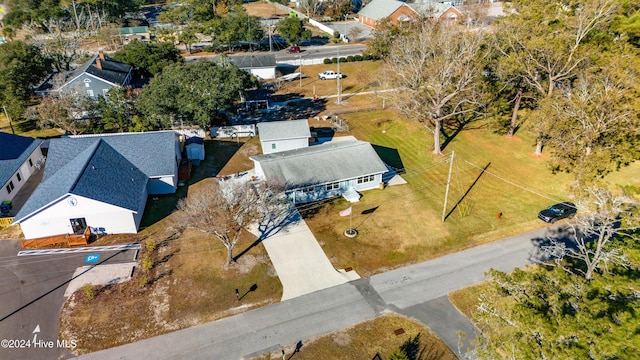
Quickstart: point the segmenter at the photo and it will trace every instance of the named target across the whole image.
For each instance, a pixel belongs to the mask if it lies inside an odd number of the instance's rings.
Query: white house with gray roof
[[[13,199],[15,195],[22,187],[30,176],[35,172],[39,162],[44,159],[40,146],[43,140],[0,132],[0,186],[0,202]]]
[[[309,127],[308,120],[305,119],[301,120],[295,120],[258,123],[257,126],[263,154],[267,154],[308,147],[311,135]]]
[[[370,143],[351,139],[342,141],[335,141],[314,146],[250,157],[254,163],[256,178],[283,185],[286,192],[295,203],[303,203],[315,201],[334,196],[343,196],[353,202],[360,200],[358,191],[362,191],[377,188],[382,185],[382,174],[388,171],[387,167],[377,154]]]
[[[19,223],[26,239],[64,234],[81,233],[88,227],[103,228],[106,233],[136,233],[141,221],[148,195],[174,193],[177,186],[180,146],[178,134],[172,131],[116,134],[95,136],[78,136],[51,140],[42,181],[16,216],[13,223]]]

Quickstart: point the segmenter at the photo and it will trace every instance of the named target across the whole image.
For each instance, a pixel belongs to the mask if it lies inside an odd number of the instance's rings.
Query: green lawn
[[[573,181],[570,174],[552,174],[547,167],[547,156],[533,157],[534,138],[522,130],[515,139],[508,139],[479,124],[471,124],[470,128],[478,128],[461,132],[445,149],[445,156],[435,156],[431,153],[433,137],[418,121],[404,119],[392,110],[364,113],[345,114],[352,135],[375,145],[397,150],[406,172],[402,176],[409,184],[364,192],[361,201],[353,205],[354,213],[353,222],[360,234],[355,240],[347,239],[341,234],[349,225],[349,218],[337,216],[338,211],[350,206],[345,200],[339,199],[321,209],[313,209],[316,214],[306,221],[337,268],[352,267],[362,275],[368,275],[401,265],[425,260],[544,226],[536,217],[539,210],[557,201],[571,199],[569,184]],[[441,222],[449,165],[447,159],[453,150],[455,154],[445,222]],[[615,175],[622,181],[640,177],[636,168],[624,169],[631,174]],[[360,214],[364,210],[375,208],[374,212],[366,215]],[[488,170],[483,175],[481,168]]]

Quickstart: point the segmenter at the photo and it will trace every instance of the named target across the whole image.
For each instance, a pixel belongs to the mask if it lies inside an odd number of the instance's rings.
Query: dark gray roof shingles
[[[6,183],[20,167],[33,152],[42,142],[42,140],[1,132],[0,133],[0,186]]]
[[[20,221],[27,216],[68,193],[73,193],[107,203],[136,211],[148,179],[173,174],[175,170],[175,149],[176,133],[172,131],[123,134],[103,136],[74,137],[51,140],[42,182],[17,215],[15,221]]]

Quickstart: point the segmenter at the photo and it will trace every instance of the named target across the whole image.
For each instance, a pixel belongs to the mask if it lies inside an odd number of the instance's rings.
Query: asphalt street
[[[468,286],[483,280],[485,272],[492,268],[507,271],[540,260],[537,245],[547,232],[545,228],[428,261],[401,268],[366,279],[362,279],[213,322],[110,349],[82,356],[81,359],[139,359],[151,356],[156,359],[237,359],[260,355],[300,341],[352,326],[363,321],[372,319],[384,312],[393,311],[414,317],[432,328],[455,353],[460,346],[459,356],[473,358],[473,353],[466,354],[468,345],[475,335],[473,326],[454,308],[449,304],[446,295],[451,291]],[[458,335],[459,331],[466,333],[461,344]]]
[[[18,240],[1,240],[0,245],[0,339],[2,343],[0,350],[0,359],[6,360],[19,359],[61,359],[73,357],[65,346],[71,347],[73,339],[66,339],[66,344],[58,343],[58,329],[60,310],[65,300],[64,292],[77,267],[88,265],[86,256],[100,254],[97,264],[130,261],[134,255],[133,251],[121,252],[116,251],[106,252],[65,253],[53,255],[16,256],[21,249]]]

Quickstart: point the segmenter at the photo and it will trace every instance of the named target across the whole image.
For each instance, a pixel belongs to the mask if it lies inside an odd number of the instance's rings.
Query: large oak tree
[[[433,133],[433,154],[441,154],[441,136],[443,132],[443,124],[467,116],[482,106],[480,91],[481,77],[483,72],[485,36],[482,32],[460,31],[454,27],[444,24],[424,22],[394,38],[390,53],[385,59],[385,63],[380,74],[380,81],[394,91],[383,94],[390,99],[392,104],[407,116],[422,122],[429,131]]]
[[[155,129],[169,127],[178,122],[186,124],[196,124],[207,127],[218,111],[226,109],[239,101],[244,90],[253,86],[254,84],[248,73],[228,63],[216,64],[209,61],[199,61],[192,63],[176,64],[165,67],[160,75],[153,78],[149,84],[144,87],[137,100],[137,109],[144,115],[148,128]]]

